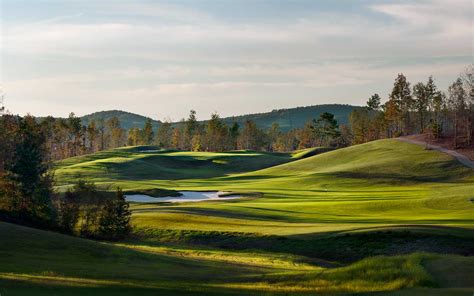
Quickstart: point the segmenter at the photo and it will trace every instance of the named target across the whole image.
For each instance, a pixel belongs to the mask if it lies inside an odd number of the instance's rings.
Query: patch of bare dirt
[[[469,147],[455,149],[454,146],[454,142],[452,137],[445,137],[438,139],[434,139],[428,135],[424,134],[416,134],[418,135],[413,135],[401,137],[402,138],[423,142],[433,145],[439,146],[446,149],[453,150],[467,157],[471,160],[474,161],[474,143]]]

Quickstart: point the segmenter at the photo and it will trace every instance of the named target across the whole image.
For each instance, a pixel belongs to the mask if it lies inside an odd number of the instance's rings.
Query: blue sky
[[[216,0],[194,1],[43,1],[1,0],[2,39],[1,82],[7,108],[14,113],[24,114],[65,116],[72,111],[80,115],[102,110],[121,109],[160,119],[178,120],[187,115],[190,109],[196,109],[200,118],[208,118],[211,112],[217,111],[223,116],[268,111],[273,109],[327,103],[364,104],[368,97],[377,91],[385,100],[397,73],[403,72],[412,83],[425,80],[431,74],[443,89],[472,61],[473,41],[472,21],[473,9],[471,1],[281,1],[232,1]]]

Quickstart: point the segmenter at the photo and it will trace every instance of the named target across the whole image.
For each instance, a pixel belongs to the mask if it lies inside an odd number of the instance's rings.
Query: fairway
[[[240,152],[223,154],[182,152],[190,163],[202,161],[208,165],[196,168],[196,177],[189,176],[186,164],[181,168],[173,165],[173,161],[182,162],[181,158],[175,159],[176,152],[159,152],[146,154],[145,159],[172,158],[166,163],[175,170],[171,178],[146,166],[152,166],[142,159],[137,169],[132,167],[133,163],[144,154],[127,152],[127,158],[121,157],[121,165],[129,169],[120,170],[117,174],[105,173],[115,166],[117,151],[122,154],[122,149],[108,151],[103,158],[102,154],[60,162],[56,174],[59,184],[67,184],[84,175],[92,175],[98,184],[113,189],[115,185],[131,191],[164,189],[168,190],[225,191],[250,194],[245,200],[231,201],[210,201],[197,204],[161,205],[136,204],[134,218],[140,227],[153,227],[157,225],[166,225],[165,229],[234,231],[269,234],[297,234],[392,225],[427,225],[454,226],[471,228],[473,224],[472,213],[474,206],[470,201],[470,194],[474,189],[474,171],[463,166],[448,155],[434,151],[428,151],[419,146],[392,140],[382,140],[329,152],[302,159],[296,159],[284,154],[262,154],[251,152]],[[255,167],[265,167],[272,163],[286,163],[259,170],[251,171]],[[219,166],[219,171],[209,172],[214,165]],[[146,177],[137,177],[138,171]],[[235,170],[245,171],[236,175]],[[218,159],[224,163],[216,165]],[[206,174],[215,176],[205,178]],[[91,164],[90,158],[96,158]]]
[[[0,0],[3,42],[0,77],[0,296],[158,296],[290,296],[297,295],[409,296],[474,295],[474,66],[472,55],[473,4],[466,0],[448,1],[432,0],[405,1],[250,0],[124,0],[116,1]]]
[[[49,289],[64,289],[73,294],[83,293],[120,295],[139,291],[143,294],[183,295],[262,294],[362,293],[374,291],[401,291],[409,295],[420,293],[463,293],[472,290],[472,262],[474,247],[474,205],[470,200],[474,187],[474,171],[463,166],[448,155],[396,140],[382,140],[332,151],[301,151],[291,154],[279,154],[239,151],[226,153],[186,152],[157,150],[152,147],[128,147],[65,160],[57,163],[56,176],[59,190],[64,190],[76,179],[88,176],[104,190],[114,190],[114,186],[122,186],[126,191],[162,193],[187,190],[206,191],[218,190],[239,193],[246,197],[236,200],[217,200],[188,203],[132,203],[134,232],[130,238],[121,243],[101,243],[2,223],[0,233],[5,242],[0,251],[6,259],[0,268],[2,284],[18,295],[23,295],[31,286],[47,296]],[[27,249],[22,247],[24,240],[36,242]],[[446,266],[454,266],[449,274],[440,271]],[[44,255],[31,257],[30,250]]]

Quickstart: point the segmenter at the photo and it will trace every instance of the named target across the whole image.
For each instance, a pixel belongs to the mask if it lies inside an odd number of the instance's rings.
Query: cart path
[[[451,155],[464,165],[470,168],[474,169],[474,161],[471,160],[466,156],[460,153],[453,150],[447,149],[440,146],[433,145],[422,141],[415,140],[404,138],[397,138],[398,140],[414,144],[425,146],[429,148],[430,149],[435,150]]]

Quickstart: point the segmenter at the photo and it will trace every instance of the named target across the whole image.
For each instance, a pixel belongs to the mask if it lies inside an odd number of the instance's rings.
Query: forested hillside
[[[116,110],[112,110],[108,111],[104,111],[96,112],[81,117],[83,123],[86,125],[92,121],[98,122],[102,120],[105,122],[114,117],[118,118],[121,124],[121,127],[125,129],[135,128],[139,128],[143,127],[148,119],[148,117],[124,111]],[[157,128],[160,124],[159,120],[152,120],[152,124],[153,128]]]
[[[273,123],[277,123],[282,131],[288,131],[292,129],[303,127],[308,121],[318,117],[325,112],[333,114],[338,123],[343,124],[347,124],[348,122],[349,114],[354,110],[359,108],[357,106],[337,104],[326,104],[322,105],[317,105],[284,109],[273,110],[270,112],[235,116],[223,118],[223,121],[230,125],[236,122],[242,127],[247,120],[251,120],[255,122],[259,128],[265,129],[269,129]]]
[[[341,124],[347,124],[350,112],[359,107],[350,105],[334,104],[328,104],[324,105],[319,105],[282,109],[275,110],[268,112],[227,117],[221,119],[227,124],[232,125],[235,121],[242,127],[247,120],[253,120],[260,129],[267,129],[271,127],[273,123],[277,123],[282,131],[287,131],[293,129],[303,127],[309,121],[318,117],[322,113],[327,112],[335,115],[335,119]],[[131,128],[142,128],[145,124],[148,118],[140,115],[128,112],[116,110],[96,112],[82,117],[83,123],[87,125],[92,120],[98,121],[102,119],[106,121],[114,117],[118,118],[122,127],[127,130]],[[152,120],[153,129],[155,129],[162,123],[158,120]],[[178,125],[177,121],[174,125]]]

